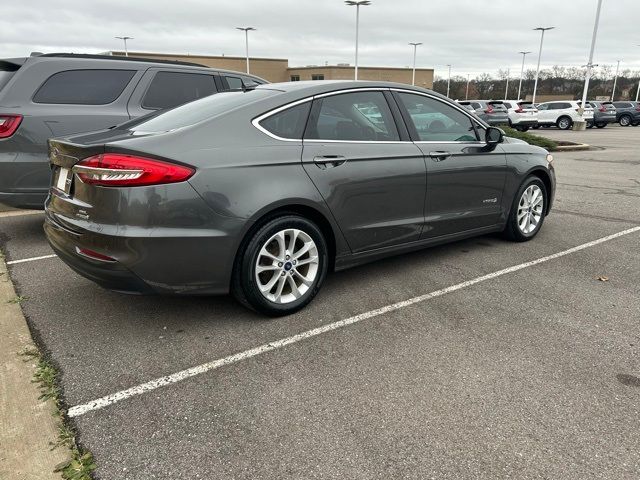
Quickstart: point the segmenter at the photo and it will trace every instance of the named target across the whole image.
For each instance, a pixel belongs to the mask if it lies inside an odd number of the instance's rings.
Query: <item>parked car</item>
[[[132,120],[115,128],[49,141],[53,177],[45,215],[45,233],[54,251],[74,270],[104,287],[118,291],[187,294],[220,294],[232,291],[241,302],[266,315],[289,314],[307,305],[319,290],[328,270],[340,270],[386,256],[476,235],[500,231],[515,241],[529,241],[538,233],[552,205],[555,189],[555,175],[550,154],[544,149],[508,137],[442,95],[418,87],[382,82],[308,82],[262,85],[246,91],[210,96],[148,118]]]
[[[538,123],[538,110],[531,102],[518,100],[510,100],[502,102],[508,110],[509,121],[509,125],[517,130],[525,132],[531,128],[537,127]]]
[[[638,126],[640,123],[640,102],[630,101],[617,101],[612,103],[616,109],[617,120],[621,126]]]
[[[509,119],[507,109],[503,101],[485,100],[474,100],[470,101],[460,101],[460,105],[468,105],[472,106],[477,116],[488,124],[493,126],[498,125],[508,125]]]
[[[580,116],[579,111],[581,104],[579,101],[568,100],[566,101],[553,101],[541,103],[537,105],[538,111],[538,123],[542,126],[556,126],[560,129],[566,130],[571,128],[574,122],[579,121],[586,121],[587,125],[593,123],[594,115],[593,107],[586,105],[583,116]]]
[[[615,107],[612,102],[592,101],[586,102],[593,108],[594,112],[594,118],[593,123],[589,126],[594,126],[594,125],[598,128],[604,128],[607,124],[617,122],[617,112]]]
[[[32,208],[43,208],[50,182],[50,170],[47,155],[47,138],[109,127],[129,119],[162,109],[169,108],[218,92],[266,82],[257,77],[230,71],[214,70],[202,65],[181,62],[150,60],[140,58],[67,54],[49,54],[30,57],[0,60],[0,203],[15,207]]]

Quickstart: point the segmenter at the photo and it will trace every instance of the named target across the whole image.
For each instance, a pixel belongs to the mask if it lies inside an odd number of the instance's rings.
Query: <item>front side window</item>
[[[135,74],[136,70],[71,70],[57,73],[48,78],[42,86],[38,89],[33,98],[34,103],[92,105],[104,105],[112,103],[120,96]]]
[[[451,141],[468,142],[477,140],[476,130],[470,118],[462,112],[443,102],[421,95],[406,93],[399,93],[400,100],[408,112],[416,130],[420,141],[431,141],[438,142]]]
[[[539,104],[537,108],[538,110],[542,110],[542,111],[550,109],[549,108],[549,104]]]
[[[146,109],[166,109],[175,107],[197,99],[209,96],[216,92],[214,77],[211,75],[205,74],[170,72],[161,72],[156,74],[145,94],[142,103],[142,107]]]
[[[319,106],[314,109],[315,113],[309,121],[309,125],[305,134],[306,139],[336,140],[349,141],[399,141],[399,135],[390,109],[383,93],[378,91],[367,91],[334,95],[315,100]]]
[[[276,136],[287,139],[301,139],[303,134],[309,112],[312,103],[309,101],[298,105],[294,106],[270,116],[260,122],[260,126]]]

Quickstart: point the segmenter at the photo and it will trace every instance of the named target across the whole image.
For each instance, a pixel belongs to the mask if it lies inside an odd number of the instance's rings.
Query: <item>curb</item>
[[[60,480],[60,475],[53,472],[56,465],[69,459],[68,451],[64,448],[51,448],[58,438],[58,428],[53,414],[55,406],[52,400],[42,401],[37,387],[32,381],[35,371],[34,360],[19,355],[26,349],[34,349],[34,344],[19,303],[9,303],[17,297],[10,278],[4,259],[0,253],[0,456],[0,478],[8,480]]]
[[[570,151],[580,151],[589,150],[592,148],[591,145],[585,144],[576,144],[574,145],[560,145],[556,147],[553,151],[555,152]]]

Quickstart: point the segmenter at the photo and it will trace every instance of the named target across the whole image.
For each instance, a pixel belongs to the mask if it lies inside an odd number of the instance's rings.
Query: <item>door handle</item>
[[[429,155],[432,159],[434,161],[439,162],[445,160],[450,157],[452,156],[451,152],[441,151],[434,151],[429,153]]]
[[[313,158],[314,163],[321,169],[332,168],[342,165],[346,162],[346,157],[339,155],[326,155],[322,156],[317,156]]]

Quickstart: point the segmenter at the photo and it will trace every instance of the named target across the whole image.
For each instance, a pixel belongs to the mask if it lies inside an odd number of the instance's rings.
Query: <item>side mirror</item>
[[[504,137],[504,133],[501,129],[494,127],[487,128],[485,138],[487,145],[493,146],[503,142]]]

